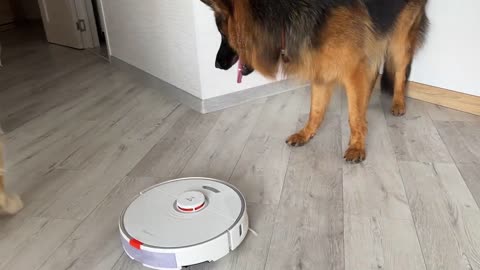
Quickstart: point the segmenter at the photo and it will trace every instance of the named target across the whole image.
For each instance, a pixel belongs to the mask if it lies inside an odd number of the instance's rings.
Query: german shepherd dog
[[[3,133],[0,127],[0,215],[5,214],[14,214],[21,210],[23,206],[22,202],[17,195],[10,195],[6,193],[4,186],[4,178],[5,170],[3,156],[4,158],[4,147],[2,138]]]
[[[366,159],[365,143],[367,131],[366,113],[371,94],[383,63],[384,68],[381,81],[382,89],[393,92],[393,100],[390,112],[397,117],[406,113],[405,98],[405,91],[414,54],[423,42],[427,30],[428,22],[425,9],[428,0],[200,0],[213,9],[217,26],[222,38],[222,42],[216,58],[216,67],[224,70],[231,68],[239,58],[242,62],[241,71],[245,76],[255,69],[265,76],[274,78],[280,70],[287,76],[291,75],[311,82],[311,108],[308,122],[304,128],[289,137],[286,142],[292,146],[302,146],[312,139],[323,120],[335,84],[342,84],[345,88],[348,99],[349,121],[351,131],[349,146],[344,155],[346,161],[358,163]]]

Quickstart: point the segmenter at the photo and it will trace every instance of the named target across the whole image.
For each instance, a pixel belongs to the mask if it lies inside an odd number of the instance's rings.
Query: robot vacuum
[[[123,248],[128,256],[148,268],[166,270],[177,269],[202,263],[216,261],[236,249],[245,238],[249,229],[245,198],[238,189],[228,183],[218,180],[206,178],[183,178],[165,182],[154,186],[140,193],[123,212],[120,218],[119,226]]]

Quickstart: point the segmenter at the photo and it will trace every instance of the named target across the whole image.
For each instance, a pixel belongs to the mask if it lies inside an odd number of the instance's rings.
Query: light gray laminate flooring
[[[369,110],[368,158],[363,164],[346,164],[342,158],[349,137],[347,105],[343,91],[336,92],[322,127],[315,138],[303,148],[290,148],[285,143],[285,138],[303,125],[309,115],[309,89],[300,89],[209,114],[202,115],[162,94],[162,90],[145,88],[129,74],[119,70],[90,53],[48,44],[41,39],[41,33],[20,30],[1,33],[4,67],[0,69],[0,121],[7,134],[7,187],[21,194],[25,204],[24,210],[14,217],[0,217],[0,270],[143,269],[122,252],[117,225],[120,212],[139,191],[164,180],[186,176],[202,176],[223,179],[237,186],[246,195],[252,228],[258,232],[258,236],[250,234],[238,249],[218,262],[196,266],[191,269],[352,270],[480,270],[480,117],[409,99],[407,115],[398,118],[389,114],[390,97],[374,91]]]

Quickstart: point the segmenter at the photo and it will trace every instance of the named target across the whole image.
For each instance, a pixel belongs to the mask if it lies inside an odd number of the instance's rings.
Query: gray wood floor
[[[0,120],[7,135],[7,186],[22,195],[26,208],[16,216],[0,219],[0,270],[120,269],[127,270],[143,268],[123,254],[117,229],[119,213],[136,193],[156,183],[176,177],[203,176],[227,180],[239,187],[246,196],[251,223],[258,235],[249,234],[239,249],[218,262],[197,266],[192,269],[231,269],[366,270],[370,269],[427,270],[480,270],[480,117],[409,99],[407,116],[397,118],[389,115],[389,97],[374,93],[369,112],[368,160],[360,165],[346,164],[342,158],[349,136],[345,95],[337,90],[322,128],[310,144],[301,148],[290,148],[284,142],[285,138],[303,125],[307,118],[309,107],[308,89],[302,89],[206,115],[202,115],[163,95],[161,89],[150,89],[89,53],[47,44],[32,32],[16,31],[1,34],[4,68],[0,68]]]

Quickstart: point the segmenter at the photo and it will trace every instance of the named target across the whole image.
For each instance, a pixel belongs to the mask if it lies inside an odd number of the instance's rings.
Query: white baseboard
[[[280,81],[265,85],[256,87],[233,93],[209,99],[203,100],[188,93],[152,75],[111,55],[110,61],[112,64],[125,71],[131,74],[147,87],[158,89],[167,95],[173,97],[183,104],[184,104],[201,113],[209,113],[238,105],[258,99],[275,95],[308,86],[308,84],[304,82],[300,82],[292,80],[288,80]]]

